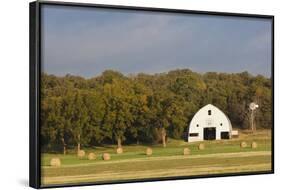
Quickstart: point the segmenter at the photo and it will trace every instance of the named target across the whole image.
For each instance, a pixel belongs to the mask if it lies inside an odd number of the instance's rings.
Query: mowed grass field
[[[148,146],[136,145],[123,146],[124,154],[116,154],[116,146],[96,147],[92,149],[84,149],[87,153],[94,152],[97,157],[95,160],[88,160],[86,155],[85,159],[78,159],[77,155],[73,152],[66,155],[60,154],[42,154],[42,185],[68,184],[88,182],[107,182],[119,180],[144,179],[178,176],[188,176],[210,174],[233,173],[257,171],[267,171],[271,170],[271,130],[262,130],[253,134],[246,132],[240,132],[239,138],[230,140],[212,141],[204,141],[205,146],[205,150],[198,150],[198,146],[200,142],[196,143],[190,143],[180,140],[169,139],[166,149],[159,145],[150,145],[154,153],[150,156],[146,156],[145,151]],[[50,160],[55,157],[59,157],[62,163],[60,167],[50,167]],[[107,161],[102,160],[102,153],[111,153],[111,159]],[[188,147],[191,151],[190,155],[183,155],[183,148]],[[249,145],[245,148],[240,148],[240,144],[243,140]],[[254,140],[259,146],[255,149],[251,149],[251,144]]]

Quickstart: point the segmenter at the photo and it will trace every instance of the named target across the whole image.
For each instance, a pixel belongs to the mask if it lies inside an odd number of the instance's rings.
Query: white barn
[[[190,123],[188,131],[188,142],[191,142],[207,140],[211,140],[230,139],[232,134],[232,126],[230,121],[228,117],[218,108],[213,105],[209,104],[202,108],[195,114]]]

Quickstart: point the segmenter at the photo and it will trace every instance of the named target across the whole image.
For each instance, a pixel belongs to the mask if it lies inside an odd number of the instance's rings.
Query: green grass
[[[241,149],[240,146],[240,141],[208,141],[204,142],[205,146],[205,150],[198,150],[198,143],[193,143],[189,145],[187,142],[176,140],[172,140],[171,144],[164,148],[160,145],[154,146],[150,146],[153,150],[153,154],[151,157],[167,156],[182,155],[183,153],[183,148],[186,147],[190,148],[192,155],[205,154],[224,153],[237,152],[241,152],[254,151],[250,146],[251,142],[254,141],[258,143],[258,147],[255,151],[271,151],[271,140],[254,140],[254,139],[247,142],[249,147]],[[123,146],[124,154],[116,154],[116,146],[111,146],[106,148],[100,147],[93,149],[85,149],[86,153],[93,152],[98,156],[96,160],[78,159],[76,154],[62,155],[64,154],[43,154],[42,159],[42,166],[49,166],[50,159],[56,156],[60,158],[63,165],[67,165],[83,163],[89,163],[102,161],[101,155],[106,152],[111,154],[111,160],[120,160],[138,158],[142,158],[147,157],[145,153],[147,146],[133,145],[128,146]]]
[[[208,141],[202,142],[206,145],[204,150],[198,150],[198,143],[188,143],[181,140],[169,139],[166,149],[159,145],[150,146],[153,150],[153,155],[147,157],[145,153],[147,146],[139,145],[135,145],[123,146],[124,154],[115,154],[116,146],[96,147],[93,149],[85,149],[86,153],[93,152],[97,155],[97,160],[78,159],[76,154],[42,154],[42,168],[43,184],[52,184],[71,183],[84,182],[107,181],[126,179],[146,178],[155,177],[189,175],[232,172],[270,170],[271,164],[271,158],[270,154],[271,148],[271,139],[268,131],[263,131],[254,135],[250,134],[244,133],[238,139],[219,141]],[[52,157],[60,157],[63,166],[57,168],[48,166]],[[111,153],[111,161],[103,161],[100,156],[105,152]],[[191,156],[183,156],[183,148],[189,147],[191,151]],[[240,148],[240,141],[246,141],[248,144],[248,148]],[[249,145],[254,141],[258,143],[258,148],[252,149]]]

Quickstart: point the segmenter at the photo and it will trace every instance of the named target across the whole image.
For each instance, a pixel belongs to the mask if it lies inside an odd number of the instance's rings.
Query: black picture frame
[[[231,176],[253,175],[264,174],[274,174],[274,15],[247,14],[241,13],[216,12],[208,11],[187,10],[179,9],[172,9],[162,8],[142,7],[126,6],[114,5],[94,4],[84,3],[63,2],[47,1],[36,1],[29,4],[29,24],[30,35],[29,39],[30,75],[30,105],[29,112],[30,116],[29,141],[29,183],[32,188],[42,188],[78,186],[93,185],[141,182],[171,180],[191,179],[198,178],[224,177]],[[170,177],[154,178],[147,180],[122,180],[100,183],[93,183],[95,182],[76,184],[42,186],[41,181],[41,170],[40,166],[41,162],[40,156],[40,90],[41,68],[41,47],[41,9],[42,5],[59,5],[79,7],[89,7],[111,9],[158,12],[180,13],[185,14],[210,15],[227,16],[249,18],[265,18],[271,20],[271,29],[272,33],[271,44],[272,51],[271,52],[271,64],[272,98],[272,124],[273,122],[272,131],[272,147],[271,162],[272,166],[270,171],[252,172],[231,173],[219,174],[213,174],[179,177]]]

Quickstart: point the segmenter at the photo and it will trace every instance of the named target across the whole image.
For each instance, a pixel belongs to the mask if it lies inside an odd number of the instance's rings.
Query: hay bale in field
[[[110,160],[111,158],[109,153],[103,153],[102,158],[104,160]]]
[[[146,155],[148,156],[152,155],[153,152],[151,148],[147,148],[146,151]]]
[[[123,149],[120,147],[116,149],[116,153],[118,154],[122,154],[123,153]]]
[[[200,143],[198,147],[199,150],[204,150],[205,149],[205,145],[202,143]]]
[[[183,155],[190,155],[190,149],[188,148],[184,148],[183,151]]]
[[[89,153],[88,158],[88,160],[95,160],[96,159],[96,155],[93,153]]]
[[[77,155],[79,159],[80,159],[84,158],[86,154],[84,150],[79,150],[81,151],[78,151]]]
[[[247,147],[247,143],[244,141],[243,140],[240,144],[241,149],[242,148],[246,148]]]
[[[57,167],[61,166],[61,162],[59,158],[52,158],[50,161],[50,166]]]
[[[259,145],[255,142],[252,142],[251,147],[252,149],[256,149],[258,146]]]

